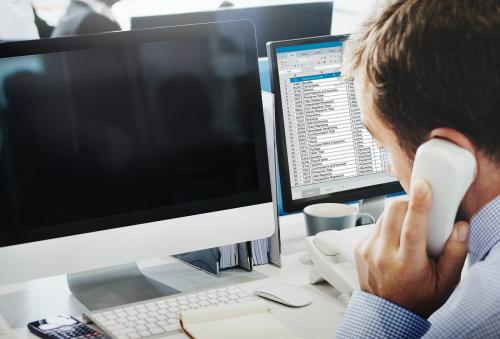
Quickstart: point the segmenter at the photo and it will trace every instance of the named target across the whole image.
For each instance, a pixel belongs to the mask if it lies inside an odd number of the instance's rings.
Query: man
[[[97,33],[120,30],[120,27],[113,17],[111,10],[111,6],[119,0],[71,0],[66,13],[60,20],[52,33],[52,37],[59,37],[64,36]]]
[[[388,170],[399,179],[409,195],[409,202],[398,201],[389,206],[378,222],[374,234],[356,245],[355,254],[361,290],[353,294],[338,332],[338,337],[367,338],[476,338],[498,338],[500,332],[500,161],[500,0],[395,0],[388,2],[365,23],[359,34],[353,35],[346,49],[345,73],[354,79],[363,121],[374,137],[388,152]],[[460,206],[456,224],[440,258],[435,260],[428,257],[426,251],[427,222],[433,195],[446,193],[432,191],[424,181],[410,183],[412,165],[417,147],[431,138],[447,139],[471,152],[477,161],[477,173]],[[469,253],[469,268],[458,289],[462,267]]]

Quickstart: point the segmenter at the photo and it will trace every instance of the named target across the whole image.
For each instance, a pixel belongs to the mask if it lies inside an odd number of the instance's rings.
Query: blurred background
[[[282,0],[233,0],[229,1],[217,0],[123,0],[113,5],[112,10],[113,14],[123,30],[130,29],[130,18],[136,16],[144,16],[199,11],[212,10],[218,7],[224,2],[228,5],[232,4],[235,7],[249,7],[272,4],[281,4],[301,2],[306,2],[308,1]],[[377,0],[336,0],[335,5],[332,29],[332,34],[339,34],[350,33],[362,19]],[[50,25],[55,26],[58,22],[59,18],[64,14],[69,3],[69,0],[33,0],[33,5],[37,11],[38,15]]]

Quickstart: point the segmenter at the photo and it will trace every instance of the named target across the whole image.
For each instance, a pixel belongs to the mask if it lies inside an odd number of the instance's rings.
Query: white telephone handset
[[[432,205],[429,218],[428,233],[428,254],[433,257],[439,257],[444,245],[452,231],[459,205],[475,177],[476,163],[474,156],[466,150],[448,141],[441,139],[433,139],[419,146],[416,154],[411,178],[412,182],[421,179],[428,183],[432,192]],[[352,292],[360,289],[354,262],[353,247],[358,239],[367,237],[374,230],[374,225],[367,225],[339,231],[326,231],[310,237],[306,238],[307,249],[314,266],[310,274],[310,282],[314,284],[324,279],[347,297],[351,296]]]
[[[468,151],[449,141],[441,139],[432,139],[419,147],[416,153],[411,179],[412,183],[418,180],[423,180],[430,185],[432,193],[432,205],[429,218],[427,237],[427,249],[429,256],[436,258],[440,256],[444,246],[453,229],[459,205],[475,177],[476,163],[474,156]]]

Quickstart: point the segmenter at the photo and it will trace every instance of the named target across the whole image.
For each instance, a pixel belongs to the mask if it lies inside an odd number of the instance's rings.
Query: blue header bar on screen
[[[290,79],[290,82],[294,83],[299,82],[306,81],[310,81],[324,79],[330,78],[339,77],[341,76],[341,72],[333,72],[335,73],[331,73],[312,75],[308,76],[296,77]]]
[[[276,53],[281,53],[292,52],[308,50],[326,48],[336,47],[340,47],[343,45],[343,41],[333,41],[331,42],[316,43],[294,46],[280,47],[276,49]]]

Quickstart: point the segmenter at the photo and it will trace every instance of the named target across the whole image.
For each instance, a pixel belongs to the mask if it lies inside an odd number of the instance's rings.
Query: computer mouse
[[[254,290],[253,293],[258,296],[289,306],[294,307],[302,307],[310,304],[312,300],[308,292],[302,287],[291,284],[283,283],[278,283],[274,284],[265,285]]]

